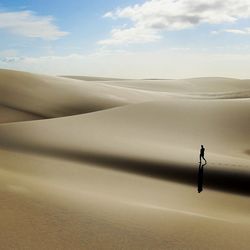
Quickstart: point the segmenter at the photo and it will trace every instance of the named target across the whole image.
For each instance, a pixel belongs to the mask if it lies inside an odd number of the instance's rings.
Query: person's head
[[[203,148],[203,145],[201,145],[201,148]]]

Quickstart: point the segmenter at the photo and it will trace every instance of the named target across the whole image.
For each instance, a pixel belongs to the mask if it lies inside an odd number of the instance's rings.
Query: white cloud
[[[59,29],[53,22],[53,18],[50,16],[39,16],[34,13],[30,11],[18,11],[16,12],[0,12],[0,28],[9,32],[15,34],[27,37],[36,38],[40,38],[46,40],[55,40],[59,38],[68,34],[67,32],[61,31]]]
[[[99,44],[104,45],[117,45],[127,43],[125,44],[136,43],[143,43],[152,42],[157,40],[161,38],[154,29],[147,29],[143,27],[130,27],[132,28],[118,29],[112,29],[111,34],[111,38],[109,39],[103,40],[98,42]]]
[[[229,22],[235,22],[241,18],[250,18],[250,1],[248,0],[199,0],[150,0],[142,4],[138,4],[106,13],[104,17],[116,19],[121,18],[128,19],[133,22],[132,27],[119,29],[113,29],[111,32],[111,38],[98,42],[102,44],[116,44],[140,42],[151,42],[156,40],[160,37],[159,33],[164,30],[180,30],[189,28],[203,23],[214,24]]]
[[[223,33],[230,33],[238,35],[250,35],[250,27],[245,27],[247,28],[237,29],[226,29],[214,31],[211,32],[211,34],[217,35]]]
[[[223,30],[224,32],[236,34],[245,35],[250,35],[250,28],[246,28],[242,29],[227,29]]]

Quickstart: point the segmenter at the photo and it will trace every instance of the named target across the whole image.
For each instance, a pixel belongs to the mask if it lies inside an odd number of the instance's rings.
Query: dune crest
[[[0,70],[0,102],[5,108],[4,115],[1,119],[0,122],[11,122],[45,118],[52,118],[93,112],[126,105],[145,102],[164,100],[170,97],[174,98],[201,99],[239,99],[250,98],[250,81],[244,80],[213,78],[207,78],[180,80],[121,80],[106,78],[97,78],[98,82],[93,78],[79,77],[73,77],[79,80],[69,78],[48,76],[8,70]],[[17,110],[20,111],[15,120],[13,113],[17,113]]]
[[[250,229],[250,145],[250,89],[249,80],[243,80],[219,78],[207,78],[176,80],[125,80],[88,77],[71,77],[76,79],[47,76],[7,70],[0,70],[0,205],[1,209],[0,240],[3,249],[149,249],[161,250],[170,249],[247,249],[250,243],[249,237]],[[204,169],[204,184],[202,193],[197,193],[197,182],[199,163],[199,149],[202,143],[206,147],[205,156],[208,162]]]

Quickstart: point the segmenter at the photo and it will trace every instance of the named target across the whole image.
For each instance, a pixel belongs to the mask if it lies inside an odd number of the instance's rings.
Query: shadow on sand
[[[204,170],[204,166],[208,163],[201,164],[201,162],[199,163],[198,176],[198,193],[202,192],[203,190],[203,180],[204,180],[203,176]]]
[[[88,164],[92,164],[98,167],[104,167],[113,169],[119,171],[123,171],[156,178],[166,180],[177,182],[190,185],[197,186],[197,166],[191,165],[172,164],[167,162],[133,157],[127,157],[120,155],[116,155],[81,151],[50,147],[46,147],[31,145],[16,145],[16,150],[30,152],[37,154],[41,154],[75,161]],[[250,195],[250,171],[246,171],[223,169],[213,167],[206,170],[206,188],[227,192],[235,193],[243,195]],[[203,164],[199,170],[198,190],[202,191],[203,181]],[[7,142],[3,147],[8,148]],[[13,145],[9,148],[13,149]]]

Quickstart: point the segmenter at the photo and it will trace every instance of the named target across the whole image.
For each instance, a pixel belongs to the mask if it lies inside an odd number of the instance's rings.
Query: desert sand
[[[2,249],[179,249],[249,249],[250,242],[250,80],[243,80],[223,78],[200,78],[177,80],[133,80],[79,76],[55,77],[8,70],[0,70],[0,185],[1,209],[0,240]],[[200,144],[205,145],[208,164],[204,167],[204,188],[201,193],[197,193],[197,181]]]

